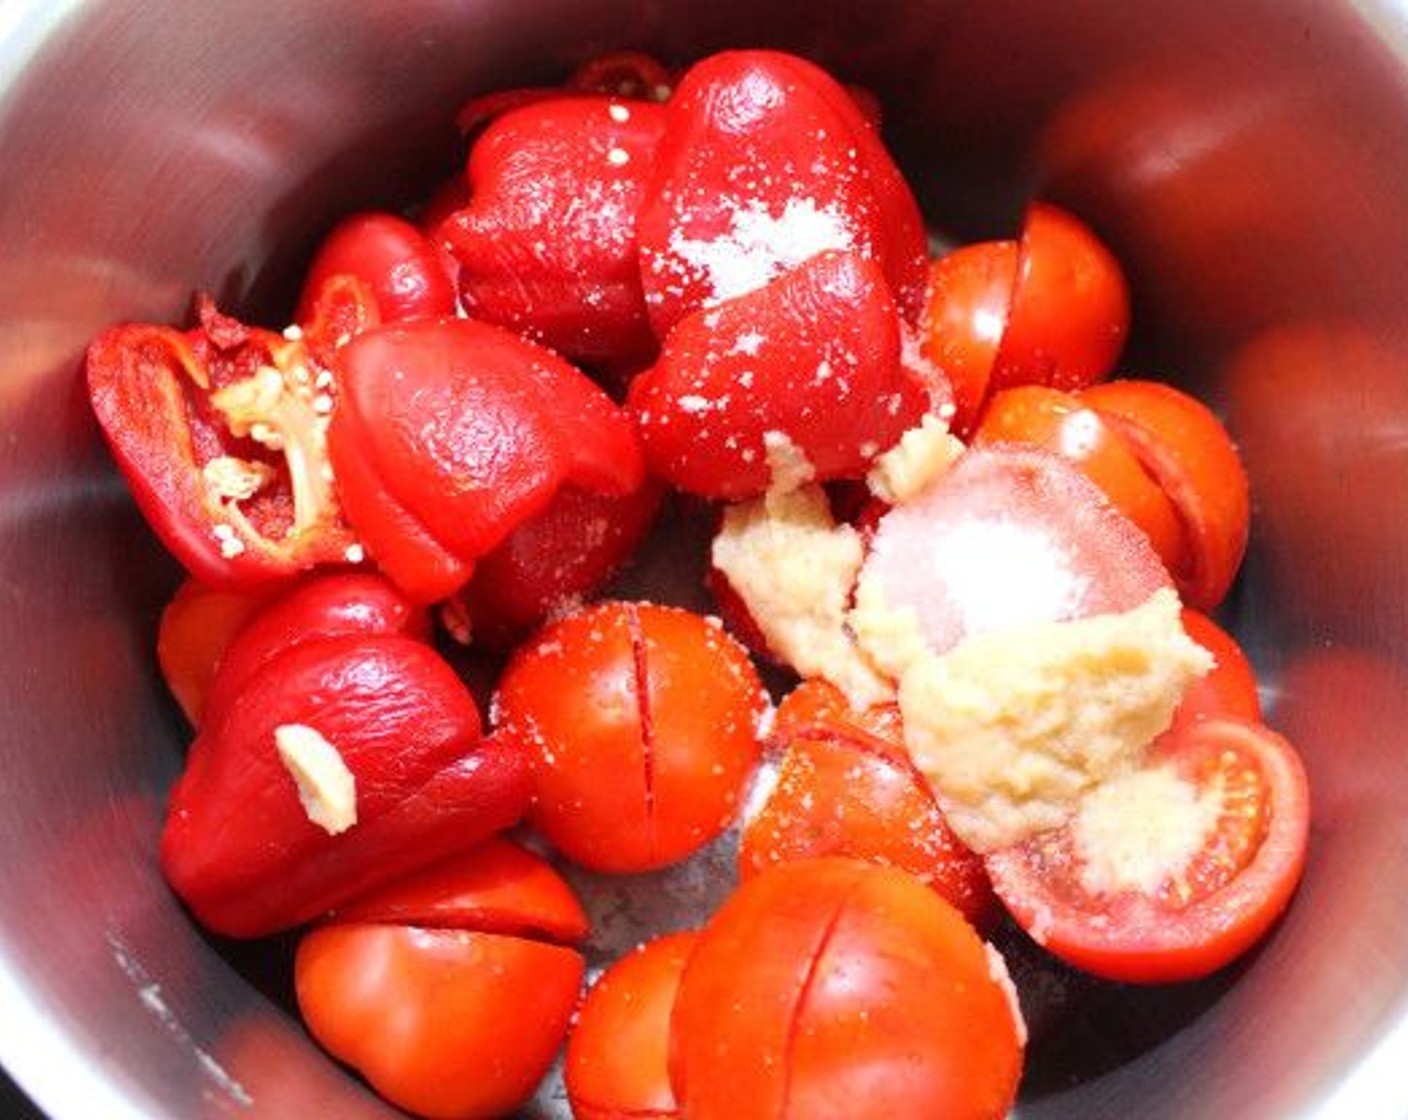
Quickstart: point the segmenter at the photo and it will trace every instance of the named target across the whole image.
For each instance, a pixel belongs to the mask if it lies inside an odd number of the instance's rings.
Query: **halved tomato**
[[[1160,983],[1197,978],[1222,968],[1253,946],[1268,930],[1290,901],[1304,864],[1308,830],[1308,788],[1302,764],[1291,743],[1261,723],[1213,715],[1187,725],[1180,735],[1165,735],[1155,744],[1145,767],[1096,791],[1070,824],[985,858],[996,891],[1020,925],[1054,955],[1093,974],[1125,982]]]

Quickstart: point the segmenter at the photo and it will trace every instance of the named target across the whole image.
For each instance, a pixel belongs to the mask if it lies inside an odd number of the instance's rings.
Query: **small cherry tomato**
[[[780,864],[743,883],[702,929],[682,977],[672,1017],[671,1080],[683,1114],[694,1120],[789,1120],[890,1120],[894,1117],[942,1116],[949,1120],[997,1120],[1009,1113],[1020,1074],[1025,1031],[1001,960],[947,902],[903,871],[854,860],[827,857]]]
[[[740,878],[747,878],[778,862],[818,856],[837,855],[869,860],[906,870],[954,905],[975,927],[987,924],[996,914],[996,903],[980,857],[965,847],[949,829],[931,789],[906,752],[899,709],[892,703],[854,713],[839,690],[822,681],[806,681],[779,705],[772,738],[784,751],[776,784],[761,809],[747,823],[741,835],[738,862]]]
[[[1063,960],[1098,976],[1133,983],[1163,983],[1200,977],[1226,966],[1262,938],[1289,902],[1304,865],[1308,826],[1308,792],[1304,770],[1292,745],[1262,724],[1230,717],[1208,716],[1156,741],[1143,768],[1094,791],[1068,825],[985,857],[994,887],[1009,911],[1034,939]]]
[[[759,757],[758,722],[766,706],[766,695],[746,652],[718,625],[688,611],[647,604],[607,602],[554,621],[515,653],[502,677],[494,703],[497,738],[524,745],[533,761],[535,791],[528,820],[568,858],[589,867],[610,871],[640,871],[676,862],[717,836],[735,816],[743,788]]]
[[[1080,402],[1098,412],[1120,434],[1144,468],[1168,496],[1184,525],[1188,562],[1172,571],[1187,604],[1207,612],[1224,599],[1239,569],[1248,541],[1250,512],[1248,480],[1238,452],[1226,427],[1204,403],[1166,383],[1138,380],[1120,380],[1089,387],[1079,394]]]
[[[1168,570],[1175,573],[1186,567],[1188,545],[1181,517],[1157,479],[1150,475],[1119,429],[1078,395],[1042,385],[1023,385],[999,391],[990,398],[971,442],[976,445],[997,442],[1026,442],[1063,456],[1094,481],[1121,512],[1143,530]]]
[[[295,960],[295,988],[300,1010],[311,1033],[329,1052],[358,1070],[389,1102],[422,1116],[450,1120],[488,1120],[505,1115],[529,1098],[559,1049],[579,994],[584,965],[580,953],[569,945],[536,939],[543,929],[565,932],[575,941],[585,932],[585,920],[569,889],[543,861],[499,839],[435,867],[405,883],[394,882],[362,900],[333,923],[314,929],[300,941]]]
[[[269,593],[221,591],[188,578],[179,587],[162,612],[157,636],[157,658],[164,679],[173,697],[192,726],[199,726],[211,683],[230,643],[240,630],[268,599]]]
[[[1049,203],[1035,202],[1027,208],[1019,245],[1019,262],[1007,322],[992,370],[991,383],[994,390],[1018,384],[1041,384],[1068,390],[1088,385],[1108,375],[1114,369],[1128,332],[1130,312],[1128,286],[1118,260],[1088,226],[1076,216]]]
[[[613,964],[589,989],[568,1040],[563,1076],[575,1120],[668,1120],[679,1115],[668,1075],[670,1020],[680,979],[696,939],[694,932],[682,932],[655,938]]]
[[[960,247],[933,260],[929,265],[925,309],[920,322],[922,355],[946,377],[951,387],[955,409],[950,428],[957,434],[965,435],[972,430],[987,398],[993,367],[1006,326],[1017,275],[1019,245],[1014,241],[988,241]]]
[[[912,606],[926,641],[935,653],[944,653],[968,635],[1010,624],[1066,620],[1132,609],[1172,582],[1145,535],[1110,505],[1095,484],[1059,455],[1025,445],[996,444],[969,449],[932,485],[911,501],[893,508],[880,517],[858,585],[857,604],[878,601],[886,611]]]

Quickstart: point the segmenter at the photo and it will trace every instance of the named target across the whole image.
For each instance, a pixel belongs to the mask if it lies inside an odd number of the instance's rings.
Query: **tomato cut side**
[[[1202,977],[1228,964],[1257,943],[1288,904],[1303,869],[1308,829],[1308,791],[1304,770],[1292,744],[1262,724],[1228,717],[1208,717],[1158,741],[1147,765],[1173,775],[1191,794],[1211,800],[1213,810],[1191,834],[1189,849],[1175,860],[1140,869],[1145,882],[1091,872],[1092,858],[1108,865],[1109,856],[1081,846],[1079,821],[986,857],[987,868],[1000,898],[1031,936],[1059,958],[1099,976],[1127,982],[1162,983]],[[1150,811],[1148,802],[1128,801],[1125,824],[1134,829],[1139,818],[1158,817],[1144,835],[1188,826]]]
[[[923,636],[934,653],[943,653],[967,635],[1001,626],[1072,619],[1132,609],[1172,582],[1145,535],[1110,505],[1097,486],[1061,457],[1043,450],[1011,444],[969,449],[941,479],[907,504],[895,507],[880,518],[859,582],[858,603],[879,601],[886,610],[913,608]]]

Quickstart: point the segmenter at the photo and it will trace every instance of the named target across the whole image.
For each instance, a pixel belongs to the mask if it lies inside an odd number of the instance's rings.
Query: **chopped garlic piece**
[[[1131,771],[1110,779],[1084,797],[1072,821],[1072,834],[1079,861],[1082,888],[1094,894],[1126,890],[1154,894],[1166,880],[1183,874],[1215,829],[1222,811],[1223,797],[1218,781],[1205,791],[1165,766]]]
[[[864,660],[846,628],[845,620],[851,589],[864,557],[863,542],[854,528],[833,522],[825,492],[818,485],[810,485],[786,492],[772,491],[765,498],[730,506],[712,546],[712,561],[744,603],[773,652],[804,676],[821,676],[840,688],[858,708],[891,698],[893,688]]]
[[[315,729],[302,724],[285,724],[275,729],[274,738],[280,760],[295,780],[304,810],[310,820],[331,835],[337,835],[352,827],[357,822],[355,777],[335,747]]]
[[[815,476],[815,469],[803,451],[783,431],[769,430],[763,436],[766,459],[771,475],[770,494],[786,494],[811,482]]]
[[[964,449],[962,442],[950,432],[945,421],[932,413],[926,413],[919,425],[906,431],[898,442],[876,460],[867,477],[867,484],[873,494],[892,505],[902,504],[923,490],[948,469]]]
[[[855,588],[854,605],[848,616],[847,625],[868,661],[893,680],[899,681],[909,667],[931,656],[918,613],[911,604],[893,608],[886,599],[880,581],[868,577],[863,566]]]
[[[1070,820],[1086,792],[1139,762],[1148,744],[1168,726],[1188,684],[1211,669],[1212,656],[1183,632],[1176,593],[1165,588],[1131,611],[1065,622],[1040,622],[972,635],[943,656],[919,659],[905,671],[898,690],[907,744],[916,763],[933,786],[953,828],[969,846],[981,852],[1005,847]]]

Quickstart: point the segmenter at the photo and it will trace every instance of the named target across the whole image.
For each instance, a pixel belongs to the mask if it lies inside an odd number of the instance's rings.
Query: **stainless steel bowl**
[[[554,77],[599,49],[642,46],[679,61],[727,45],[781,45],[803,52],[876,89],[890,108],[887,127],[931,214],[960,237],[1010,230],[1023,198],[1038,190],[1084,213],[1130,264],[1139,326],[1125,369],[1190,384],[1226,410],[1252,471],[1257,523],[1247,574],[1228,615],[1263,672],[1274,720],[1302,745],[1315,787],[1311,865],[1293,910],[1262,949],[1225,979],[1184,991],[1081,993],[1043,1036],[1022,1117],[1408,1117],[1408,695],[1408,61],[1408,10],[1392,0],[1187,0],[1180,4],[809,0],[805,3],[516,0],[182,4],[11,1],[0,6],[0,408],[0,760],[0,1062],[54,1117],[381,1116],[389,1112],[310,1045],[278,1000],[279,949],[256,954],[203,939],[165,890],[151,858],[165,790],[178,765],[181,733],[152,671],[153,615],[177,576],[132,513],[87,412],[77,365],[86,339],[113,319],[179,320],[198,286],[256,318],[281,315],[299,265],[330,218],[357,205],[405,202],[447,167],[453,110],[469,92]]]

